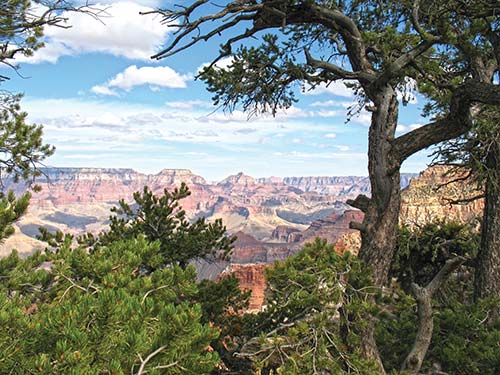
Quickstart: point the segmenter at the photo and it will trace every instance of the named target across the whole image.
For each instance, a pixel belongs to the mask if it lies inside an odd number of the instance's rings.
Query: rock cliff
[[[121,199],[131,201],[133,193],[147,186],[156,193],[162,193],[164,189],[170,190],[184,182],[188,184],[192,194],[182,201],[182,206],[192,219],[203,216],[211,220],[221,217],[229,232],[234,233],[241,231],[251,234],[260,240],[269,240],[277,226],[287,226],[301,232],[313,221],[334,212],[342,213],[348,207],[343,196],[325,195],[312,190],[307,193],[298,188],[287,184],[281,179],[255,179],[242,173],[230,176],[218,183],[209,183],[201,177],[186,169],[165,169],[156,174],[145,174],[129,169],[71,168],[47,168],[43,170],[44,176],[36,182],[42,187],[42,191],[33,195],[29,213],[19,223],[16,238],[6,242],[2,247],[0,254],[8,252],[14,244],[20,252],[28,253],[34,250],[34,243],[39,247],[44,245],[32,240],[38,226],[47,226],[73,233],[80,233],[84,231],[98,232],[105,229],[109,214],[109,209]],[[338,187],[342,180],[326,179],[322,184],[335,183],[338,191],[349,191],[353,186]],[[25,188],[21,185],[7,185],[6,188],[15,188],[19,193]],[[344,183],[351,183],[364,178],[345,179]],[[61,221],[62,216],[69,219]]]
[[[465,175],[449,175],[449,168],[441,167],[433,167],[422,172],[419,177],[411,180],[408,186],[402,193],[402,203],[400,219],[401,223],[412,225],[419,225],[439,219],[457,220],[463,222],[468,222],[481,216],[484,202],[479,200],[462,204],[449,204],[453,201],[466,199],[480,194],[469,180],[460,180]],[[362,212],[355,210],[347,210],[342,214],[334,213],[324,218],[316,220],[304,231],[299,231],[287,226],[278,226],[273,233],[273,238],[289,243],[293,253],[299,250],[305,242],[311,241],[318,237],[327,239],[329,243],[335,243],[335,251],[341,253],[345,251],[357,253],[361,245],[361,239],[358,231],[349,229],[349,222],[354,221],[362,222],[363,216]],[[260,264],[258,268],[253,265],[237,265],[237,276],[252,292],[252,309],[257,310],[258,302],[263,300],[266,285],[262,281],[264,277],[264,269]],[[251,278],[259,281],[252,285],[247,282]]]
[[[414,225],[419,225],[436,220],[446,219],[449,220],[456,220],[462,222],[469,222],[481,217],[484,205],[484,201],[480,199],[469,202],[465,202],[458,204],[454,202],[467,200],[481,193],[471,181],[466,178],[466,172],[455,174],[450,174],[450,168],[442,166],[436,166],[427,169],[420,174],[418,178],[413,179],[402,193],[402,202],[400,220],[401,224]]]

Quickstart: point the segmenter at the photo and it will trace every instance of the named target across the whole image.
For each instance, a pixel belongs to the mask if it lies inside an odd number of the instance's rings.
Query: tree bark
[[[359,255],[361,259],[372,267],[374,285],[381,287],[386,283],[395,247],[400,207],[400,164],[394,152],[393,147],[394,136],[398,117],[398,102],[396,93],[390,85],[385,85],[374,98],[375,109],[372,115],[372,121],[369,134],[368,166],[372,193],[372,197],[367,205],[364,220],[361,229],[362,243]],[[375,320],[371,319],[361,337],[362,344],[361,348],[365,357],[374,359],[378,363],[381,374],[385,373],[378,351],[374,336]]]
[[[500,297],[500,147],[498,143],[494,141],[487,157],[486,163],[486,167],[489,174],[486,180],[485,193],[485,205],[483,213],[483,218],[481,238],[481,246],[477,258],[477,263],[475,275],[475,299],[490,297]]]
[[[393,151],[393,144],[398,115],[398,102],[396,92],[388,84],[377,96],[369,134],[368,166],[371,186],[371,198],[367,206],[361,232],[362,238],[362,246],[359,254],[360,258],[372,267],[375,286],[382,287],[386,282],[394,250],[400,207],[400,164]]]

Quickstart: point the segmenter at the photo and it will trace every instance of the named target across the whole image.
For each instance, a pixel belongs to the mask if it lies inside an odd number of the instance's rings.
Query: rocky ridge
[[[319,218],[325,217],[332,213],[340,213],[349,208],[345,203],[346,199],[352,196],[352,190],[366,191],[368,182],[366,178],[359,177],[347,178],[309,178],[306,192],[301,190],[295,182],[301,178],[285,178],[255,179],[242,173],[230,176],[218,183],[209,183],[203,178],[186,169],[165,169],[156,174],[145,174],[129,169],[71,168],[47,168],[43,170],[44,176],[36,182],[42,187],[41,192],[33,194],[28,214],[19,221],[16,235],[3,245],[0,254],[4,254],[14,247],[24,254],[44,245],[34,239],[39,225],[76,234],[88,231],[96,233],[105,229],[110,210],[121,198],[130,201],[134,192],[142,190],[145,185],[158,194],[165,189],[171,190],[185,181],[193,194],[182,201],[182,206],[191,218],[203,216],[209,219],[222,218],[230,233],[241,231],[248,233],[260,240],[280,242],[271,236],[277,226],[288,226],[299,232],[306,229],[310,223]],[[21,185],[9,185],[7,181],[6,188],[13,188],[19,192],[25,188]],[[326,191],[337,192],[327,196]]]

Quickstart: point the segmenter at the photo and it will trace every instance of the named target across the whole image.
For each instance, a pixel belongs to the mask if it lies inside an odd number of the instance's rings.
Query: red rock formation
[[[300,248],[300,246],[280,243],[272,243],[260,241],[249,235],[242,232],[236,233],[237,239],[234,244],[234,248],[231,257],[231,263],[243,264],[250,263],[265,263],[269,264],[273,263],[277,260],[282,260],[297,252]]]
[[[325,239],[330,243],[336,243],[344,234],[356,232],[357,231],[349,228],[349,223],[353,221],[358,222],[362,222],[363,218],[363,212],[356,210],[348,210],[341,214],[334,213],[325,218],[314,221],[306,231],[302,232],[302,242],[311,242],[317,237]]]
[[[410,225],[419,225],[440,219],[455,220],[462,222],[469,222],[481,216],[484,205],[484,201],[480,199],[474,201],[461,204],[452,204],[453,201],[462,200],[476,196],[482,193],[469,181],[460,179],[465,176],[465,172],[460,174],[450,175],[450,168],[441,166],[437,166],[427,169],[421,173],[419,177],[412,180],[409,185],[402,193],[402,204],[400,216],[400,223]]]
[[[233,273],[238,278],[240,287],[243,290],[251,290],[250,304],[248,310],[250,312],[256,312],[261,310],[264,300],[266,286],[265,269],[271,265],[267,264],[232,264],[228,270],[228,272]]]

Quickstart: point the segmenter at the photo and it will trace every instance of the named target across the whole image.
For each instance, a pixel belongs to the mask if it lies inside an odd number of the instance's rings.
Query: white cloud
[[[16,61],[34,63],[48,62],[55,63],[62,56],[96,52],[106,53],[131,59],[149,60],[150,56],[166,41],[170,28],[160,22],[160,18],[148,15],[143,16],[138,13],[152,10],[151,6],[157,6],[158,2],[153,0],[136,2],[128,1],[107,1],[94,4],[93,9],[102,9],[98,19],[87,14],[74,12],[62,12],[61,17],[67,18],[67,24],[70,28],[64,28],[49,26],[45,28],[45,47],[35,52],[34,56],[30,57],[19,56]]]
[[[277,112],[275,116],[273,116],[269,113],[265,113],[249,116],[249,114],[239,110],[235,110],[229,113],[219,112],[210,113],[209,115],[203,115],[197,119],[201,122],[226,123],[249,122],[270,122],[274,123],[278,120],[296,119],[312,117],[315,114],[313,113],[294,106],[289,107],[291,108],[284,109]]]
[[[346,145],[337,145],[336,147],[342,152],[346,152],[351,150],[351,147]]]
[[[340,107],[347,108],[354,104],[353,102],[345,101],[328,100],[326,101],[317,101],[312,103],[311,106],[314,107]]]
[[[124,125],[124,120],[119,116],[113,113],[109,112],[105,112],[94,120],[94,124],[98,124],[114,126],[119,126]]]
[[[409,128],[407,126],[400,124],[398,124],[396,128],[396,132],[398,133],[407,132]]]
[[[126,68],[122,73],[118,73],[114,78],[109,81],[108,86],[122,89],[127,91],[136,86],[148,84],[152,84],[159,87],[180,88],[185,88],[188,80],[192,79],[192,77],[188,75],[181,75],[171,68],[167,66],[159,67],[144,67],[138,68],[135,64]]]
[[[354,116],[351,120],[352,122],[360,124],[364,126],[370,126],[372,117],[371,113],[370,113],[366,111],[361,111],[360,113]]]
[[[180,109],[204,108],[209,108],[214,107],[212,103],[199,100],[191,100],[189,101],[176,101],[166,102],[165,105],[171,108]]]
[[[92,92],[99,95],[115,96],[119,96],[119,94],[111,89],[105,85],[96,85],[91,88],[91,92]]]
[[[187,87],[187,81],[191,79],[191,76],[187,75],[181,75],[171,68],[167,66],[149,67],[141,67],[139,68],[135,65],[131,65],[104,84],[95,86],[91,88],[91,91],[97,94],[106,95],[118,95],[113,89],[120,89],[128,91],[137,86],[148,85],[154,85],[154,87],[183,88]]]
[[[355,160],[353,159],[362,160],[367,160],[367,154],[365,153],[319,153],[309,152],[291,151],[289,152],[278,152],[272,153],[276,156],[281,156],[299,159],[330,159]]]
[[[137,105],[125,102],[116,102],[76,99],[51,99],[37,100],[25,98],[22,105],[28,111],[31,121],[45,124],[46,141],[57,146],[69,142],[90,142],[102,144],[105,150],[110,139],[114,142],[121,142],[122,148],[133,147],[139,142],[149,139],[158,141],[194,143],[209,143],[218,142],[218,146],[251,144],[256,145],[280,138],[277,133],[290,135],[291,138],[301,138],[305,131],[308,135],[317,133],[320,137],[332,126],[311,125],[307,123],[293,122],[287,123],[286,128],[271,118],[254,119],[251,124],[242,126],[242,121],[212,121],[200,116],[200,110],[172,110],[168,108]],[[246,120],[246,114],[240,112],[239,116]]]
[[[337,137],[336,133],[328,133],[324,135],[324,138],[335,139]]]
[[[334,117],[341,116],[345,115],[345,111],[326,110],[322,110],[324,111],[320,111],[316,112],[316,115],[320,117]]]

